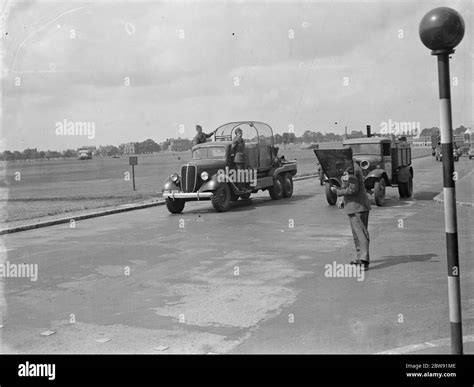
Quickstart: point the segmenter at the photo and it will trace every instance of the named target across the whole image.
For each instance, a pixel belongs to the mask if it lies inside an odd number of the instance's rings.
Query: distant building
[[[191,149],[192,147],[192,141],[188,139],[182,139],[178,138],[180,139],[175,139],[171,140],[170,145],[170,150],[176,152],[186,151]]]
[[[126,154],[136,154],[135,143],[130,142],[132,143],[129,143],[123,144],[123,153]]]
[[[99,154],[102,156],[106,156],[111,152],[114,147],[115,149],[115,147],[111,145],[106,145],[108,146],[100,146],[97,152]]]
[[[80,148],[79,147],[78,152],[82,150],[93,151],[95,151],[97,149],[96,146],[85,146]]]

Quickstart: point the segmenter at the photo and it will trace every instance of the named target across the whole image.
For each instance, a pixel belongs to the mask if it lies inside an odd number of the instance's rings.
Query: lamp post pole
[[[421,19],[419,30],[420,38],[425,46],[432,50],[432,55],[437,55],[439,91],[441,144],[443,157],[443,188],[447,258],[448,280],[448,293],[451,334],[451,348],[453,354],[463,354],[460,281],[458,242],[454,168],[453,145],[452,141],[453,137],[451,106],[449,64],[449,56],[454,53],[454,49],[462,40],[465,28],[463,19],[459,13],[453,9],[445,7],[439,7],[430,11]]]

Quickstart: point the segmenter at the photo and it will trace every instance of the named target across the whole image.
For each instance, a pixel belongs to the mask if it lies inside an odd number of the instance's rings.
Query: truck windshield
[[[194,150],[193,153],[193,159],[197,160],[198,159],[225,159],[226,150],[225,147],[202,147],[204,148],[199,148]]]
[[[354,155],[361,154],[367,154],[380,155],[381,153],[381,149],[380,144],[352,144],[348,145],[345,145],[345,147],[351,147]]]

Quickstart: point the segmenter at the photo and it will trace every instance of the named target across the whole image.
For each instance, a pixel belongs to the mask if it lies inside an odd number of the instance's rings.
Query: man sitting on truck
[[[210,138],[215,132],[215,131],[208,134],[204,133],[202,130],[202,126],[200,125],[196,125],[196,129],[197,133],[193,140],[193,145],[195,145],[208,142],[207,141],[207,138]]]

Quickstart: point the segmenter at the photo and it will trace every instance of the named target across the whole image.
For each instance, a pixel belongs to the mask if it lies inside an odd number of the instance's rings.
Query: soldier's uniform
[[[240,170],[245,168],[245,142],[240,134],[240,136],[237,135],[234,139],[231,146],[231,154],[234,154],[234,163],[236,170]],[[237,187],[242,190],[246,187],[246,182],[237,182]]]
[[[369,245],[370,239],[368,229],[368,222],[370,208],[371,210],[369,199],[365,190],[363,172],[358,164],[354,162],[354,172],[350,171],[347,180],[343,181],[342,188],[337,188],[337,196],[343,196],[344,200],[344,208],[347,215],[348,214],[357,253],[357,261],[359,261],[367,267],[370,261],[369,254]]]
[[[201,143],[205,143],[207,142],[207,138],[211,137],[213,134],[213,132],[209,134],[205,134],[203,131],[197,133],[193,140],[193,145],[196,145]]]
[[[234,155],[234,165],[235,163],[237,169],[243,169],[245,166],[245,142],[242,138],[241,136],[236,136],[233,141],[231,149],[231,151]]]

